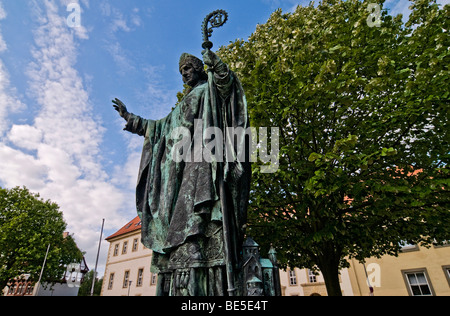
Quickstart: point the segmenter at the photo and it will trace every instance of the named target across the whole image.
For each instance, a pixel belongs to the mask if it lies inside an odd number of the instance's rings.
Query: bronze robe
[[[230,138],[226,136],[226,128],[230,127],[247,129],[249,125],[246,99],[241,85],[235,74],[228,70],[222,74],[208,73],[208,80],[199,83],[166,118],[157,121],[144,119],[132,114],[129,119],[125,130],[145,137],[136,192],[137,211],[142,221],[142,243],[148,248],[153,250],[152,272],[172,275],[170,294],[175,295],[223,295],[223,277],[225,262],[222,222],[222,213],[219,194],[218,179],[224,179],[227,195],[227,201],[230,217],[229,223],[232,245],[232,256],[234,266],[238,264],[245,229],[251,170],[245,135],[235,139],[232,146]],[[226,146],[231,150],[234,160],[225,158],[208,162],[203,159],[198,160],[198,149],[203,150],[213,140],[204,138],[203,133],[208,127],[218,127],[223,133],[224,141],[221,145],[225,156]],[[174,128],[185,127],[193,138],[188,152],[183,154],[193,154],[192,160],[177,162],[173,160],[173,151],[179,139],[173,139]],[[240,161],[236,159],[237,152],[245,147],[246,161]],[[176,294],[177,287],[186,289]],[[205,284],[199,288],[198,283]]]

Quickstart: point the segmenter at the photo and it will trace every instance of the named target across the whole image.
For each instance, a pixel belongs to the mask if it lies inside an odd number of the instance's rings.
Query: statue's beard
[[[192,88],[196,86],[199,81],[197,77],[196,79],[196,75],[195,78],[184,78],[183,80],[185,84],[186,84]]]

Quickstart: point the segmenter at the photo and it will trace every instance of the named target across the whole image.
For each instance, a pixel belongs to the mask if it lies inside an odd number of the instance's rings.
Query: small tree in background
[[[17,187],[13,189],[0,189],[0,289],[4,288],[9,280],[26,273],[30,275],[30,280],[38,281],[48,245],[51,245],[44,271],[42,280],[48,282],[56,282],[61,280],[68,264],[73,263],[79,263],[83,257],[82,252],[78,249],[72,236],[62,237],[66,227],[63,215],[59,210],[59,206],[53,202],[40,199],[39,194],[32,193],[26,188]]]
[[[84,277],[84,279],[80,287],[78,294],[78,296],[90,296],[91,291],[94,272],[95,271],[91,270]],[[100,279],[100,281],[97,277],[96,280],[94,287],[94,296],[100,296],[103,280],[103,278]]]

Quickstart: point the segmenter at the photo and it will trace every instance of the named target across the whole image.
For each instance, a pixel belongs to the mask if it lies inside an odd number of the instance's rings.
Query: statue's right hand
[[[122,118],[127,119],[129,114],[127,109],[124,103],[120,100],[116,98],[115,100],[112,100],[114,109],[117,111]]]

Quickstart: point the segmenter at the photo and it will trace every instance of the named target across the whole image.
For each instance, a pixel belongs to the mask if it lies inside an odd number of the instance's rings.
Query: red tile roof
[[[141,229],[141,221],[138,215],[136,218],[135,218],[115,233],[105,239],[107,240],[114,239],[112,238],[118,237],[125,234],[136,231]]]

